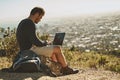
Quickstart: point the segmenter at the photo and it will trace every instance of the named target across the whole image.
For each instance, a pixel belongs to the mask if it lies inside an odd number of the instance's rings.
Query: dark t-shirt
[[[41,47],[46,45],[47,44],[42,42],[37,38],[36,34],[35,30],[36,31],[35,25],[32,20],[28,19],[25,19],[21,21],[18,26],[16,34],[17,40],[18,43],[21,51],[24,50],[30,49],[32,46],[33,45],[35,45]]]

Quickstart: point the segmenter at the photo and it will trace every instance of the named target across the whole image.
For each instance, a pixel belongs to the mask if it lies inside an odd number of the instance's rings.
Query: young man
[[[30,16],[27,18],[21,21],[18,26],[16,35],[19,46],[21,51],[30,49],[34,51],[36,54],[41,55],[48,57],[50,57],[53,61],[57,61],[58,62],[62,65],[62,69],[60,70],[64,73],[63,74],[67,75],[68,74],[73,74],[78,73],[78,70],[74,70],[67,65],[65,58],[60,47],[61,46],[49,45],[51,46],[47,46],[46,47],[47,43],[42,41],[37,38],[35,31],[36,31],[35,24],[35,23],[37,24],[41,20],[45,13],[44,9],[39,7],[36,7],[32,9],[30,13]]]

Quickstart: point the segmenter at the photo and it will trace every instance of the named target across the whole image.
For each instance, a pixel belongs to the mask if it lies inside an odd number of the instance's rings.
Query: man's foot
[[[62,75],[74,74],[78,73],[79,71],[80,70],[73,69],[67,66],[67,67],[61,69],[61,72],[64,74]]]

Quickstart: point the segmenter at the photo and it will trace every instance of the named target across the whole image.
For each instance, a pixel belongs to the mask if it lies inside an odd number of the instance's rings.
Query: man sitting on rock
[[[62,67],[61,72],[65,75],[70,74],[74,74],[79,72],[78,70],[74,70],[67,65],[66,60],[64,56],[60,47],[61,46],[53,45],[45,46],[49,43],[45,42],[44,42],[38,39],[36,35],[36,34],[35,30],[36,32],[35,23],[37,24],[40,20],[41,20],[45,13],[44,9],[39,7],[36,7],[32,9],[28,18],[22,20],[19,24],[17,28],[17,30],[16,35],[17,39],[20,49],[20,51],[32,49],[30,50],[33,50],[36,54],[45,56],[46,57],[50,57],[53,61],[58,62],[62,65]]]

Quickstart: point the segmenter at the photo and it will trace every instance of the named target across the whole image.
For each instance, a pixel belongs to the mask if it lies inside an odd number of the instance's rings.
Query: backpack
[[[12,71],[15,72],[24,72],[25,73],[30,72],[28,73],[36,72],[40,72],[41,70],[40,66],[41,64],[40,58],[37,56],[38,55],[33,52],[34,51],[29,50],[25,50],[20,52],[19,52],[14,61],[13,60]]]

